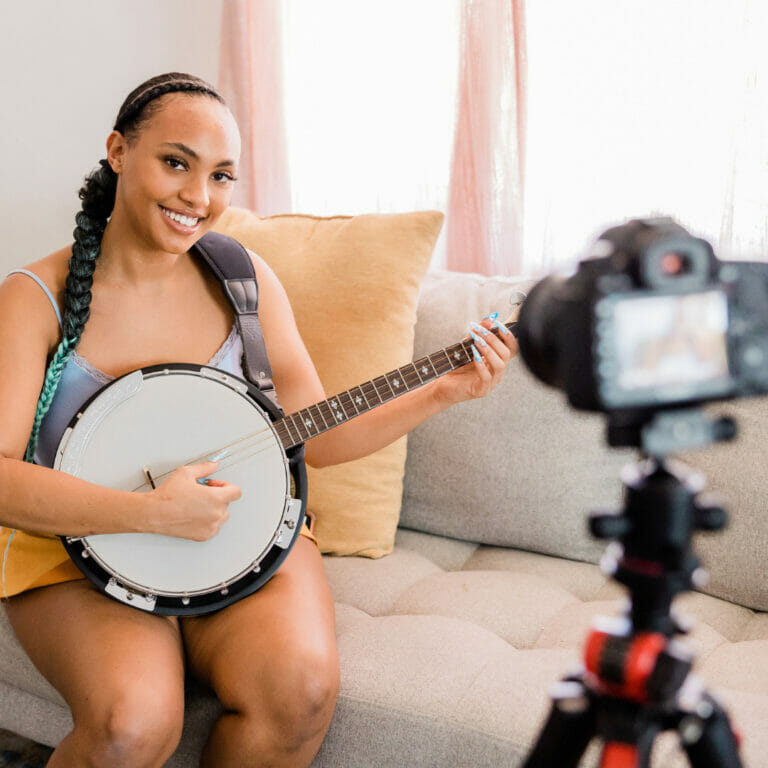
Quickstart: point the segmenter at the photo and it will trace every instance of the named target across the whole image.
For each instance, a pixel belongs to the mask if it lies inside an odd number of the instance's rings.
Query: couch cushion
[[[326,560],[328,576],[337,599],[338,635],[342,664],[342,698],[346,719],[359,710],[376,719],[376,733],[345,732],[345,755],[358,754],[357,759],[335,765],[364,766],[374,759],[373,743],[381,745],[383,758],[377,765],[398,766],[388,755],[412,754],[415,727],[419,728],[420,759],[408,763],[423,766],[448,766],[517,764],[536,735],[549,708],[549,687],[580,663],[585,635],[596,615],[617,615],[625,592],[594,565],[508,549],[469,544],[409,530],[399,530],[394,556],[380,561]],[[768,617],[707,595],[689,593],[676,600],[676,607],[695,622],[685,642],[697,653],[696,672],[723,701],[744,738],[742,750],[746,765],[761,766],[768,744],[764,723],[768,714]],[[675,768],[689,765],[675,738],[660,738],[653,765]],[[457,760],[458,746],[469,733],[475,754],[469,762]],[[321,755],[320,765],[329,767],[337,718]],[[385,582],[386,599],[376,604],[367,596]],[[400,573],[397,579],[384,568],[396,557]],[[457,752],[445,754],[439,745],[446,740]],[[594,765],[595,749],[583,765]]]
[[[688,453],[683,457],[688,465],[704,473],[707,482],[706,491],[718,497],[728,511],[728,525],[724,531],[697,535],[696,550],[709,573],[710,581],[704,588],[705,592],[763,611],[768,611],[768,506],[766,500],[765,466],[768,441],[768,398],[751,398],[710,406],[708,410],[715,414],[732,416],[738,425],[738,435],[734,441],[710,446],[702,450]]]
[[[518,548],[596,562],[604,548],[589,537],[586,523],[589,510],[619,506],[621,491],[618,473],[631,455],[628,451],[608,451],[604,446],[602,418],[569,410],[562,394],[535,381],[518,357],[512,361],[502,383],[486,398],[461,404],[432,418],[410,433],[402,521],[405,527],[466,540]],[[511,293],[530,287],[530,281],[430,272],[422,283],[414,354],[421,355],[462,338],[470,321],[497,310],[504,316]]]
[[[411,361],[417,289],[428,265],[444,216],[435,210],[414,213],[327,217],[288,215],[261,218],[243,209],[228,209],[216,227],[259,254],[273,268],[289,296],[300,331],[329,397]],[[316,534],[322,552],[379,556],[391,551],[400,510],[406,442],[405,437],[366,458],[318,470],[308,468],[310,491],[309,507],[317,516]]]
[[[586,631],[596,615],[615,615],[623,592],[593,565],[525,552],[462,542],[400,529],[394,554],[384,559],[325,558],[326,571],[336,599],[336,629],[342,669],[341,694],[329,733],[313,768],[401,768],[404,764],[427,768],[466,768],[518,764],[535,738],[549,708],[548,693],[551,685],[579,664]],[[686,594],[676,604],[697,621],[688,641],[697,654],[696,672],[725,703],[744,738],[743,753],[746,765],[760,766],[768,749],[768,617],[703,594]],[[52,744],[62,737],[69,719],[60,699],[21,652],[0,609],[0,691],[0,724]],[[184,740],[168,768],[195,766],[200,747],[220,707],[207,690],[189,686]],[[681,768],[687,765],[674,738],[659,739],[653,768]],[[595,747],[582,765],[595,766]]]
[[[620,473],[622,466],[636,459],[636,452],[606,447],[603,415],[579,412],[568,407],[563,393],[535,380],[518,357],[513,360],[501,385],[484,400],[463,403],[429,420],[409,434],[402,525],[441,535],[597,562],[605,545],[593,540],[586,531],[589,511],[620,508],[622,492]],[[768,520],[761,462],[768,442],[768,398],[752,398],[709,407],[713,413],[733,414],[740,428],[737,440],[683,455],[687,464],[707,475],[707,491],[722,493],[731,518],[724,532],[695,535],[694,547],[711,577],[705,592],[759,610],[768,610]],[[469,320],[503,308],[514,291],[527,288],[531,283],[511,278],[491,278],[430,271],[423,282],[419,302],[415,346],[416,356],[446,344],[463,334]]]

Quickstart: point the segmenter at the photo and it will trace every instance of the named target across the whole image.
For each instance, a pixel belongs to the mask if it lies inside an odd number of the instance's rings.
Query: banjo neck
[[[471,348],[473,340],[467,339],[442,349],[308,407],[287,415],[272,424],[283,446],[287,450],[369,411],[374,408],[422,386],[471,362],[473,358]],[[504,325],[510,331],[515,333],[517,322],[509,322]],[[491,329],[498,336],[500,331]]]

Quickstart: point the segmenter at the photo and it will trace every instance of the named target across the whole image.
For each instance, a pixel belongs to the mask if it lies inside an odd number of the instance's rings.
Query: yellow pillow
[[[411,361],[417,296],[444,218],[438,211],[397,214],[376,214],[325,218],[303,215],[283,215],[260,219],[248,210],[229,208],[215,229],[233,237],[263,258],[271,266],[287,291],[300,331],[329,397]],[[317,516],[316,533],[322,553],[379,557],[392,551],[400,511],[407,439],[403,438],[372,455],[359,460],[319,470],[309,469],[309,509]]]

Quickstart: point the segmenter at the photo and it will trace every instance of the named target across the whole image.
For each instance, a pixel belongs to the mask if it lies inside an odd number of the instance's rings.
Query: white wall
[[[0,0],[0,68],[3,86],[0,101],[0,212],[3,234],[0,250],[0,280],[8,270],[35,260],[70,242],[79,201],[76,194],[85,174],[105,155],[104,143],[123,98],[147,77],[173,70],[191,72],[217,85],[222,0]]]

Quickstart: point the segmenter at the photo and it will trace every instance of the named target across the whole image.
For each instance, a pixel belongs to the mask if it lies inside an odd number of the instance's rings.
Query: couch
[[[330,731],[313,765],[317,768],[474,768],[519,765],[548,710],[550,685],[579,665],[584,636],[596,615],[616,615],[625,590],[604,575],[597,564],[605,547],[587,535],[587,511],[619,506],[621,495],[620,470],[635,454],[604,447],[602,418],[569,410],[561,393],[538,384],[516,358],[499,387],[488,398],[459,405],[423,424],[409,436],[402,509],[393,553],[381,558],[325,557],[325,564],[337,607],[337,632],[342,672],[341,692]],[[736,441],[692,453],[684,459],[707,475],[709,489],[720,491],[729,499],[730,527],[723,533],[696,534],[695,548],[711,573],[709,584],[676,600],[677,607],[695,621],[687,642],[696,653],[695,671],[726,705],[743,738],[744,763],[753,768],[768,766],[768,618],[768,519],[764,503],[768,410],[763,399],[753,399],[717,406],[738,420],[741,432]],[[418,304],[414,356],[430,353],[463,337],[467,321],[504,306],[517,281],[430,271],[423,282]],[[0,608],[0,726],[52,746],[70,729],[70,715],[62,700],[25,657]],[[212,694],[190,681],[184,738],[168,767],[192,767],[219,706]],[[653,766],[683,766],[677,739],[670,733],[656,740]],[[595,765],[596,747],[593,743],[583,764]]]

